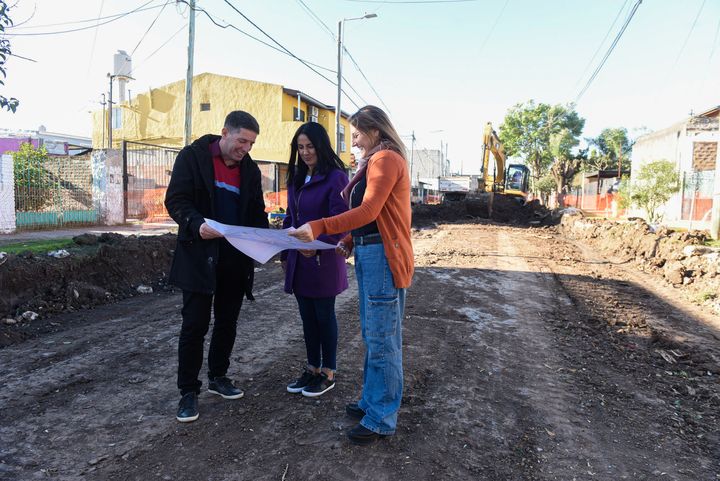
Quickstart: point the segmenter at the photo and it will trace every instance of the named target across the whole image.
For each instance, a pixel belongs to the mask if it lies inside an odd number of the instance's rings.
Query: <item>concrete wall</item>
[[[11,155],[2,155],[0,158],[0,233],[11,233],[15,231],[16,227],[14,187],[13,160]]]
[[[122,169],[122,152],[118,150],[95,150],[92,154],[92,164],[93,178],[92,194],[94,206],[97,210],[100,223],[104,225],[116,225],[125,223]]]
[[[698,129],[688,128],[687,122],[680,122],[666,129],[640,137],[632,148],[632,172],[637,173],[641,167],[649,162],[657,160],[667,160],[674,163],[679,174],[693,171],[693,146],[695,142],[720,142],[720,135],[717,130]],[[682,220],[682,190],[669,200],[662,211],[664,213],[663,224],[673,227],[690,227],[690,222]],[[709,222],[705,223],[693,221],[691,226],[696,229],[709,229]],[[632,208],[627,215],[645,218],[645,212]]]
[[[193,101],[192,140],[208,133],[220,134],[226,114],[233,110],[246,110],[258,120],[261,132],[251,154],[255,159],[284,163],[288,162],[290,151],[289,144],[296,130],[302,123],[292,120],[292,107],[297,105],[297,99],[284,93],[281,85],[265,83],[208,73],[204,73],[193,77]],[[182,147],[184,127],[184,99],[185,81],[181,80],[137,95],[122,105],[122,129],[113,129],[113,144],[116,148],[122,140],[138,141],[160,145]],[[103,125],[108,126],[101,110],[93,113],[93,147],[103,149]],[[318,121],[325,126],[333,140],[334,124],[334,111],[323,110]],[[347,121],[343,119],[346,130],[347,151],[340,157],[349,165],[349,128]],[[210,104],[209,110],[201,111],[201,104]],[[302,102],[303,110],[308,111],[307,103]]]

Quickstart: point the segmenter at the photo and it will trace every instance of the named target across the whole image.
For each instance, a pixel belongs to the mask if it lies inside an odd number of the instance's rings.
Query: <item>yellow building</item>
[[[254,81],[209,73],[203,73],[193,77],[192,124],[192,140],[208,133],[220,134],[226,114],[233,110],[244,110],[250,113],[258,120],[261,132],[251,154],[255,160],[287,164],[290,153],[290,141],[297,128],[305,121],[315,121],[326,127],[334,147],[335,141],[335,109],[299,91],[285,88],[280,85]],[[113,148],[118,148],[123,140],[169,147],[183,147],[185,100],[185,81],[181,80],[134,96],[131,100],[116,106],[111,117]],[[99,111],[93,114],[93,148],[107,148],[107,114]],[[350,162],[349,125],[347,121],[347,114],[343,114],[341,121],[341,131],[345,134],[340,156],[347,166]]]

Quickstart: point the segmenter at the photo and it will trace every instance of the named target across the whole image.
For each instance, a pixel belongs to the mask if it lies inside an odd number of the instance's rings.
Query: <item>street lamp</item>
[[[344,23],[347,21],[376,18],[378,14],[372,13],[360,17],[346,18],[338,21],[338,33],[337,37],[338,47],[337,87],[336,120],[335,125],[336,147],[336,153],[340,155],[341,142],[340,125],[341,112],[342,74],[343,45],[344,27]]]

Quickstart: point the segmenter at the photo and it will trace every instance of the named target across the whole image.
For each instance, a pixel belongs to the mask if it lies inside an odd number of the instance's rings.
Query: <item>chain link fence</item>
[[[682,209],[681,220],[709,222],[712,208],[712,197],[715,171],[697,171],[695,172],[683,172],[682,177]]]

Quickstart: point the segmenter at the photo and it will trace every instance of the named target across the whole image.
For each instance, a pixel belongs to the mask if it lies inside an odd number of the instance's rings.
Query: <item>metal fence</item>
[[[698,171],[696,172],[683,172],[682,177],[682,208],[681,219],[693,221],[709,221],[712,208],[712,197],[714,181],[714,171]]]
[[[168,220],[169,216],[164,206],[164,198],[171,175],[174,162],[180,149],[136,142],[124,141],[123,146],[123,166],[125,201],[125,218],[147,221],[157,221]]]
[[[32,164],[15,162],[14,171],[14,185],[16,228],[20,230],[28,230],[79,225],[92,225],[98,222],[98,213],[93,204],[92,193],[92,175],[91,160],[89,155],[71,156],[49,157],[40,163]]]

